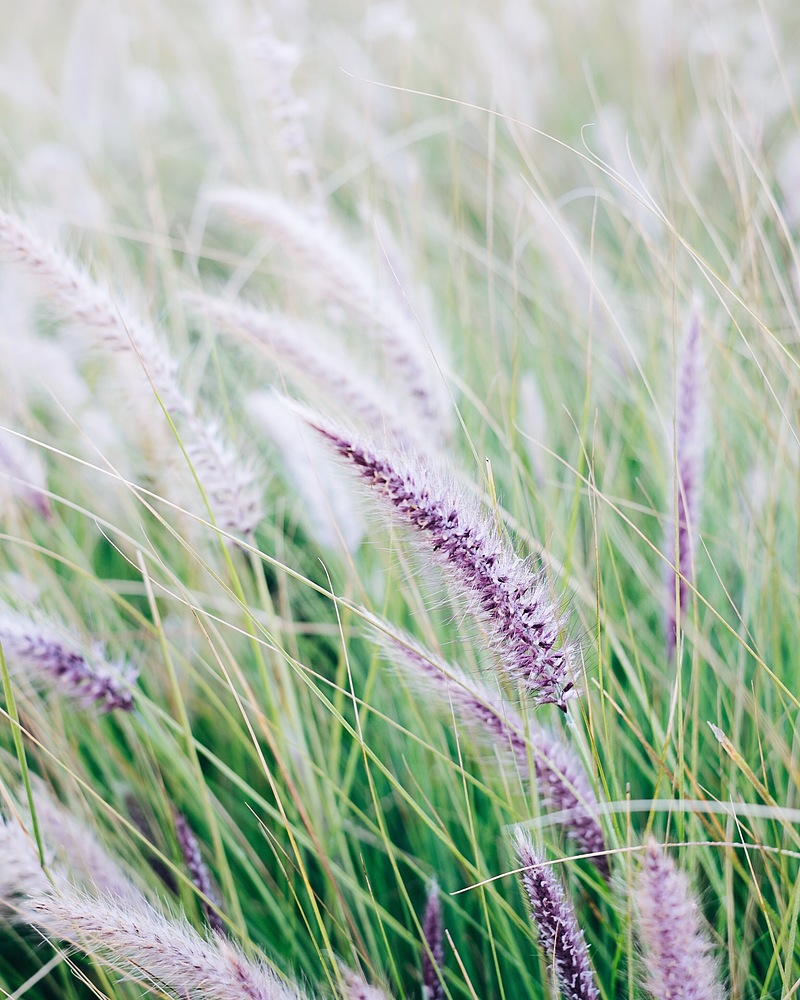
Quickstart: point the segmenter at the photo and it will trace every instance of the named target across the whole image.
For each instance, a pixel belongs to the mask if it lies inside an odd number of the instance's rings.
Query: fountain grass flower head
[[[148,986],[166,996],[189,1000],[302,1000],[304,995],[299,988],[285,983],[262,962],[250,959],[225,939],[217,935],[207,938],[199,935],[183,917],[165,915],[146,902],[143,897],[120,899],[77,889],[64,880],[59,880],[55,891],[43,892],[31,897],[20,907],[20,917],[47,937],[67,941],[118,973]]]
[[[644,984],[654,1000],[725,1000],[718,965],[712,954],[712,946],[686,874],[682,873],[652,838],[646,845],[644,859],[636,883],[634,896],[639,938],[643,952]]]
[[[409,406],[426,425],[429,438],[440,442],[446,439],[451,415],[450,401],[425,338],[387,293],[374,282],[372,267],[353,252],[347,239],[326,220],[311,217],[275,194],[236,188],[223,188],[207,192],[208,201],[223,208],[241,222],[255,227],[273,239],[280,252],[297,264],[294,273],[310,296],[340,307],[375,338],[395,379],[403,388]]]
[[[492,749],[501,760],[510,759],[521,775],[533,773],[542,805],[549,810],[565,814],[562,826],[566,835],[588,854],[606,879],[610,873],[604,835],[598,819],[598,802],[580,758],[563,739],[545,727],[528,724],[510,703],[478,679],[469,677],[455,665],[442,661],[431,652],[420,649],[409,636],[390,636],[386,631],[383,644],[387,657],[404,672],[411,682],[431,697],[476,739]]]
[[[0,643],[11,675],[21,677],[34,688],[58,688],[65,696],[74,698],[86,706],[93,706],[104,712],[119,709],[129,711],[134,707],[131,686],[139,672],[125,661],[109,662],[99,644],[87,648],[76,638],[54,623],[37,621],[6,606],[0,605]]]
[[[46,891],[50,886],[42,865],[33,839],[14,817],[6,818],[0,816],[0,915],[7,918],[15,909],[20,898],[30,894]]]
[[[379,384],[372,376],[359,372],[353,363],[353,358],[342,355],[342,345],[331,341],[320,328],[276,311],[199,293],[188,293],[182,297],[189,309],[216,329],[229,334],[267,352],[280,364],[282,376],[286,371],[296,382],[310,386],[315,397],[322,393],[338,411],[348,413],[364,427],[382,427],[387,437],[402,444],[415,440],[420,447],[425,443],[430,444],[430,432],[426,426],[415,422],[407,411],[402,413],[399,402],[387,386]]]
[[[343,1000],[390,1000],[390,995],[383,988],[370,984],[361,973],[354,970],[342,962],[339,962],[339,969],[341,980],[341,988],[340,993]]]
[[[0,263],[9,262],[23,275],[33,282],[39,296],[55,310],[61,321],[76,329],[85,344],[108,358],[126,359],[128,375],[133,374],[140,395],[149,400],[155,395],[177,426],[188,458],[206,495],[216,524],[223,530],[246,537],[252,534],[262,518],[262,497],[257,468],[223,433],[219,423],[199,412],[196,404],[182,390],[178,377],[178,367],[156,330],[119,299],[110,288],[94,280],[58,247],[35,232],[19,217],[0,208]]]
[[[224,923],[218,911],[218,896],[209,871],[202,857],[199,843],[188,821],[184,815],[176,811],[174,815],[174,823],[177,842],[193,884],[201,895],[201,906],[209,927],[216,933],[223,934],[225,930]]]
[[[537,930],[540,948],[565,1000],[597,1000],[599,993],[583,933],[577,922],[573,908],[560,881],[534,848],[528,834],[518,830],[514,846],[522,869],[520,879],[529,904],[531,916]]]
[[[699,306],[695,304],[678,355],[675,421],[675,462],[676,516],[670,520],[665,547],[669,568],[674,564],[677,571],[667,568],[666,625],[667,653],[671,656],[675,650],[679,622],[685,615],[695,571],[695,556],[699,531],[704,465],[706,407]]]
[[[438,885],[435,880],[430,887],[425,908],[422,927],[426,945],[423,949],[421,955],[423,990],[423,1000],[445,1000],[445,991],[440,977],[444,962],[443,929]]]
[[[425,461],[378,449],[306,410],[305,419],[355,471],[401,522],[418,534],[422,550],[441,564],[481,619],[494,644],[500,666],[507,677],[538,704],[553,703],[565,711],[568,699],[575,695],[573,645],[563,636],[564,616],[558,610],[543,573],[534,571],[529,561],[518,557],[487,515],[474,510],[431,473]]]

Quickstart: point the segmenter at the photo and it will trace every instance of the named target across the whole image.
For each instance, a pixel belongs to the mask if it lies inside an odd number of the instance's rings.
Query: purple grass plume
[[[655,1000],[723,1000],[725,995],[718,966],[712,954],[712,946],[686,875],[680,871],[653,839],[646,845],[643,863],[636,882],[634,898],[638,927],[638,934],[643,953],[644,981],[646,988]]]
[[[702,498],[705,436],[705,379],[703,368],[699,310],[694,306],[685,336],[679,350],[676,395],[675,430],[675,462],[676,516],[671,520],[667,534],[665,554],[670,567],[674,565],[679,573],[670,568],[667,573],[666,614],[665,624],[668,656],[673,656],[676,647],[678,624],[685,614],[689,602],[690,584],[694,578],[694,567]]]
[[[423,1000],[445,1000],[445,992],[441,977],[444,962],[443,929],[438,885],[435,880],[430,887],[424,913],[422,928],[426,945],[423,949],[421,955],[423,994]]]
[[[225,939],[216,935],[208,939],[201,936],[182,918],[165,916],[147,903],[143,897],[125,899],[84,892],[59,878],[55,891],[39,893],[20,906],[20,917],[47,937],[70,942],[97,960],[118,972],[178,1000],[298,1000],[304,996],[298,987],[286,985],[263,963],[249,959]]]
[[[610,873],[604,835],[598,819],[598,802],[580,759],[560,737],[541,726],[527,725],[513,707],[479,681],[469,677],[457,667],[416,646],[409,637],[396,638],[387,636],[383,641],[386,654],[410,679],[452,713],[457,722],[504,758],[509,756],[523,775],[532,768],[541,802],[548,811],[564,813],[563,830],[594,863],[606,879]]]
[[[0,605],[0,642],[11,674],[21,676],[33,687],[58,688],[64,696],[73,698],[87,706],[93,706],[103,712],[119,709],[131,711],[134,703],[131,686],[138,673],[128,662],[108,662],[100,645],[86,650],[78,640],[53,625],[38,623],[24,615]]]
[[[174,816],[176,839],[193,884],[202,896],[201,903],[204,915],[209,927],[215,932],[221,934],[225,932],[224,923],[218,912],[219,899],[207,867],[202,858],[198,841],[186,818],[177,811]]]
[[[518,830],[515,845],[520,865],[523,869],[520,879],[528,901],[533,922],[537,930],[540,948],[565,1000],[597,1000],[599,993],[583,933],[578,924],[571,904],[560,881],[536,851],[526,833]]]
[[[571,644],[562,637],[563,615],[556,609],[543,574],[534,572],[527,560],[520,559],[499,535],[489,517],[472,511],[429,475],[424,465],[371,449],[345,432],[307,413],[307,421],[390,507],[406,525],[425,537],[430,552],[450,573],[483,621],[493,640],[504,673],[538,704],[553,703],[565,711],[567,702],[575,693]]]

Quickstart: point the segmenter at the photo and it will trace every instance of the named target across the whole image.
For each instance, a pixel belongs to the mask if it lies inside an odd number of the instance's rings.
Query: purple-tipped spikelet
[[[688,878],[661,849],[653,839],[646,846],[642,867],[637,879],[634,899],[638,920],[638,931],[643,953],[646,989],[657,1000],[723,1000],[725,994],[720,982],[720,974],[697,904],[691,892]]]
[[[93,705],[103,712],[119,709],[130,711],[133,707],[133,696],[130,688],[138,672],[127,662],[112,663],[105,659],[102,648],[98,646],[91,650],[83,649],[77,640],[53,626],[38,623],[11,609],[0,607],[0,641],[10,672],[21,675],[34,687],[58,687],[65,696],[73,697],[85,705]]]
[[[198,935],[184,919],[166,917],[141,898],[120,900],[113,897],[86,893],[64,881],[58,880],[57,891],[41,893],[26,901],[20,911],[20,916],[46,936],[68,941],[118,972],[162,991],[168,996],[181,1000],[299,1000],[303,995],[299,988],[286,985],[263,964],[247,958],[225,939],[218,936],[207,939]]]
[[[540,948],[565,1000],[597,1000],[599,993],[583,933],[578,924],[571,904],[560,881],[536,851],[527,835],[519,830],[515,845],[522,871],[520,877],[529,905],[532,919],[537,929]]]
[[[443,929],[438,885],[435,880],[430,886],[424,914],[422,928],[426,946],[422,950],[421,957],[423,992],[423,1000],[445,1000],[445,991],[440,977],[444,962]]]
[[[670,568],[667,573],[668,585],[666,597],[666,635],[668,656],[673,655],[676,646],[678,622],[685,614],[689,599],[689,583],[693,581],[696,542],[698,535],[703,479],[703,461],[705,441],[704,424],[704,381],[699,310],[694,307],[687,331],[679,350],[676,395],[675,432],[675,480],[677,509],[667,534],[666,557],[670,565],[675,565],[679,574]],[[676,601],[676,581],[678,589]]]
[[[551,811],[569,814],[563,823],[564,832],[588,855],[606,878],[610,875],[604,835],[598,820],[598,803],[580,759],[563,740],[543,727],[528,725],[512,706],[474,678],[469,678],[458,668],[417,647],[409,637],[388,639],[383,642],[386,653],[396,665],[402,668],[413,682],[422,686],[456,717],[457,721],[502,756],[510,754],[522,774],[527,773],[532,764],[538,792],[543,805]]]
[[[207,923],[212,930],[220,934],[224,933],[224,923],[217,911],[218,897],[209,872],[202,858],[198,841],[185,817],[177,811],[174,816],[176,839],[193,884],[204,898],[200,901]]]
[[[354,469],[372,490],[382,497],[406,525],[424,536],[432,555],[445,565],[487,627],[493,639],[503,671],[520,689],[533,697],[537,704],[552,703],[566,711],[567,700],[575,694],[570,644],[562,639],[563,616],[557,611],[543,575],[538,574],[501,539],[489,518],[472,512],[429,475],[421,461],[414,465],[388,453],[381,453],[356,440],[346,432],[309,415],[306,419]]]

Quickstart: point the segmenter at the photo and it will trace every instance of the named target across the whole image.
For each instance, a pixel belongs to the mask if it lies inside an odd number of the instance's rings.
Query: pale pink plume
[[[331,225],[319,219],[312,219],[276,195],[232,188],[210,192],[209,200],[222,206],[240,220],[264,231],[297,266],[295,273],[311,294],[324,302],[335,303],[366,326],[382,346],[390,371],[402,385],[417,415],[426,422],[430,434],[442,439],[446,434],[449,417],[449,403],[434,360],[420,332],[376,285],[369,266],[363,263]]]
[[[724,1000],[725,992],[721,984],[721,977],[707,930],[687,877],[662,850],[653,839],[646,846],[642,866],[636,881],[634,896],[638,935],[642,950],[644,980],[647,990],[655,1000]]]
[[[260,490],[252,463],[240,456],[237,449],[226,440],[217,424],[199,415],[195,405],[182,391],[177,376],[177,366],[151,326],[141,320],[107,288],[92,279],[56,246],[40,237],[18,217],[0,209],[0,257],[11,262],[34,283],[38,294],[56,310],[60,318],[78,330],[91,347],[129,359],[145,393],[149,396],[154,392],[184,435],[187,454],[206,494],[218,527],[230,532],[249,535],[262,517]]]
[[[141,898],[137,901],[83,892],[65,882],[59,882],[54,891],[36,895],[26,901],[21,909],[21,916],[44,935],[57,941],[67,941],[119,973],[133,978],[178,1000],[299,1000],[304,996],[299,988],[287,985],[262,962],[250,959],[225,939],[218,936],[203,938],[181,917],[166,917]]]

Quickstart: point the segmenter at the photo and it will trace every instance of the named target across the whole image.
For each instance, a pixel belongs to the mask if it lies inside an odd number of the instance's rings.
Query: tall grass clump
[[[800,298],[797,12],[787,0],[700,5],[500,2],[437,6],[408,2],[138,4],[73,0],[61,5],[5,5],[0,59],[0,994],[32,1000],[387,998],[792,998],[800,982],[800,773],[798,767]]]

